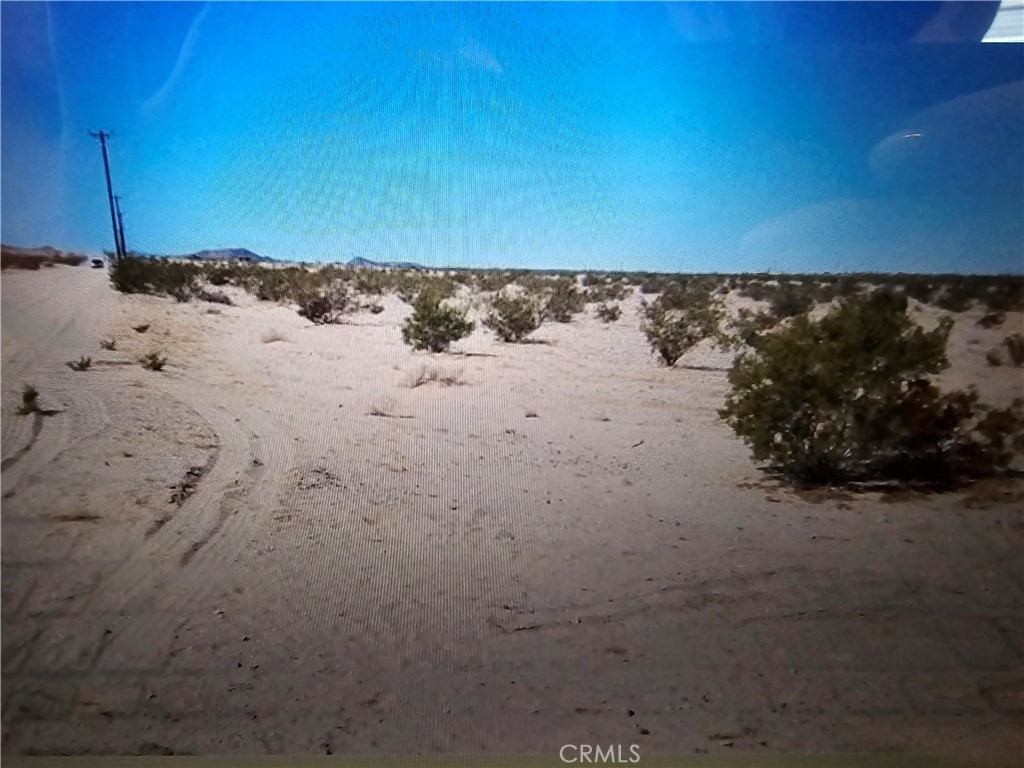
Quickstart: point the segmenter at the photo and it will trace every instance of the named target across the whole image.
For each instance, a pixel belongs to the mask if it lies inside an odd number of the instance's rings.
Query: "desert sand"
[[[716,413],[727,391],[728,354],[698,348],[673,369],[660,368],[638,329],[639,295],[625,300],[622,320],[604,325],[589,311],[569,324],[546,324],[534,335],[545,343],[506,346],[480,327],[448,355],[412,352],[398,330],[410,307],[389,296],[382,314],[357,313],[344,325],[314,326],[291,310],[233,291],[236,307],[115,293],[103,270],[61,266],[2,278],[3,754],[528,753],[555,757],[562,744],[638,745],[641,754],[884,752],[1020,755],[1024,745],[1024,498],[1020,484],[937,495],[797,494],[767,479]],[[973,322],[982,310],[962,314],[951,337],[949,386],[976,383],[984,400],[999,406],[1024,393],[1020,369],[986,367],[983,355],[1024,318],[1012,313],[1003,328],[981,329]],[[14,416],[25,383],[36,385],[47,416]],[[135,359],[155,349],[169,357],[164,371],[146,371]],[[94,358],[91,370],[76,373],[63,364],[84,354]],[[460,383],[411,385],[432,371]]]

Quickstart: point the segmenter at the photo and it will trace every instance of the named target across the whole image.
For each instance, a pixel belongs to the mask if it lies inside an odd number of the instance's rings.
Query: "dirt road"
[[[884,501],[876,495],[806,499],[765,482],[715,413],[727,386],[712,354],[701,369],[659,370],[644,347],[631,313],[611,327],[590,318],[541,330],[549,344],[503,346],[479,330],[452,356],[418,356],[403,346],[397,328],[406,307],[396,300],[343,326],[315,328],[291,311],[240,297],[235,308],[115,294],[100,270],[58,267],[3,277],[2,409],[3,753],[555,753],[564,744],[638,744],[642,753],[907,751],[1019,754],[1024,746],[1024,518],[1020,489]],[[14,416],[25,383],[37,386],[46,416]],[[424,366],[448,369],[463,384],[411,386]],[[171,360],[162,372],[144,370],[136,358],[156,349]],[[78,374],[63,364],[84,354],[94,357],[91,369]],[[100,338],[116,338],[116,350],[100,349]]]

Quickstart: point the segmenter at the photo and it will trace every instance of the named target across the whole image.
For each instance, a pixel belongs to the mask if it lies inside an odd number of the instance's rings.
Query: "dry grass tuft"
[[[447,370],[434,366],[421,366],[418,372],[409,379],[408,386],[414,389],[427,384],[435,383],[445,387],[467,385],[461,369]]]
[[[261,336],[262,343],[267,344],[282,341],[287,341],[286,337],[283,333],[276,329],[272,329],[264,333],[262,337]]]

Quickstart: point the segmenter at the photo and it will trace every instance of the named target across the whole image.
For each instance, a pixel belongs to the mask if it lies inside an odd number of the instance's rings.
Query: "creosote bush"
[[[168,362],[167,358],[155,351],[148,353],[139,359],[140,364],[149,370],[158,371],[162,370]]]
[[[981,327],[987,329],[1000,326],[1005,322],[1005,312],[1001,311],[991,311],[982,316],[976,323]]]
[[[1014,367],[1020,367],[1024,366],[1024,336],[1020,333],[1015,333],[1006,337],[1004,341],[1004,346],[1006,347],[1010,361]]]
[[[596,309],[596,314],[603,322],[608,323],[617,321],[621,316],[621,307],[617,304],[613,304],[601,303]]]
[[[909,320],[906,295],[881,289],[867,296],[848,300],[817,322],[801,314],[791,324],[765,336],[758,350],[741,355],[728,376],[733,389],[719,414],[752,449],[755,459],[767,462],[777,473],[800,484],[813,485],[876,481],[922,484],[934,487],[950,487],[966,480],[991,474],[1008,465],[1015,451],[1024,450],[1024,400],[1007,409],[994,409],[980,403],[974,389],[942,393],[930,378],[948,366],[945,349],[952,322],[946,318],[929,332]]]
[[[574,280],[570,278],[563,278],[553,282],[548,288],[546,296],[543,302],[543,319],[549,319],[561,323],[567,323],[571,322],[573,315],[583,312],[586,304],[585,296],[579,291]]]
[[[22,402],[17,411],[18,415],[28,415],[41,412],[38,402],[39,392],[33,385],[25,384],[22,393]]]
[[[720,324],[724,314],[721,303],[706,293],[689,292],[685,288],[666,292],[644,308],[645,319],[642,329],[653,351],[658,354],[665,365],[671,367],[688,351],[705,339],[714,338],[721,344],[725,343],[720,333]]]
[[[813,299],[811,293],[808,289],[796,286],[787,282],[777,290],[771,300],[771,313],[780,320],[796,316],[808,312],[813,305]]]
[[[413,303],[413,312],[405,322],[402,329],[403,341],[418,350],[428,350],[432,352],[445,352],[452,343],[471,334],[475,326],[473,322],[467,319],[465,312],[444,302],[441,295],[431,287],[427,287],[419,293]]]
[[[542,322],[541,309],[537,300],[531,296],[500,293],[491,301],[491,311],[483,321],[483,325],[492,330],[503,341],[509,343],[520,343],[531,333],[539,328]]]
[[[348,291],[347,286],[341,285],[332,288],[323,293],[315,293],[302,296],[298,299],[298,314],[316,324],[333,324],[340,323],[345,313],[352,308],[351,296]]]

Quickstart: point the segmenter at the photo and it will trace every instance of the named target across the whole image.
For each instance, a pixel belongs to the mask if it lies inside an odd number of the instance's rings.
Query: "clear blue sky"
[[[115,190],[123,196],[129,247],[160,254],[238,245],[275,258],[304,260],[407,259],[435,265],[642,269],[661,271],[913,271],[1022,272],[1024,264],[1024,46],[1017,44],[950,44],[935,4],[638,4],[68,3],[2,4],[2,241],[95,251],[110,247],[111,235],[99,149],[89,129],[114,129],[110,148]]]

